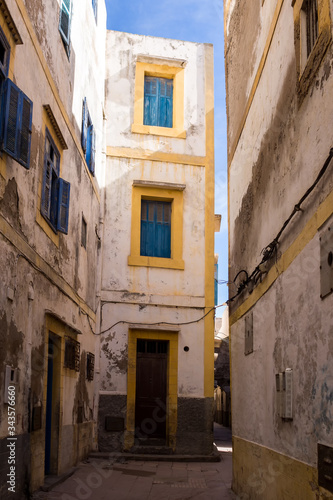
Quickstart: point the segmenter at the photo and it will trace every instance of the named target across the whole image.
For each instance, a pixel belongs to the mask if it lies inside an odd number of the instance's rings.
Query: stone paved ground
[[[230,432],[220,426],[216,428],[215,441],[221,453],[221,462],[210,463],[202,462],[173,462],[127,461],[123,458],[117,461],[113,460],[93,459],[80,463],[73,475],[61,484],[55,487],[49,492],[38,492],[33,495],[33,500],[185,500],[189,499],[206,500],[220,500],[237,498],[231,491],[232,463]]]

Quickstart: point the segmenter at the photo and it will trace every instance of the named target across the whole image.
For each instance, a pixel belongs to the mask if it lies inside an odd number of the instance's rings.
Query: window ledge
[[[132,126],[132,133],[154,135],[184,139],[186,138],[186,131],[175,128],[160,127],[156,126],[138,124],[134,123]]]
[[[170,269],[183,270],[185,267],[183,259],[172,259],[156,257],[140,256],[132,256],[132,255],[128,257],[128,265],[133,266],[150,267]]]
[[[38,209],[36,216],[36,221],[37,223],[48,237],[49,237],[56,246],[59,247],[59,234],[54,231],[48,222],[42,215]]]

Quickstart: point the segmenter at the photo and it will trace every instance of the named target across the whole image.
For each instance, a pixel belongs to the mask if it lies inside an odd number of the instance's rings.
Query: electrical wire
[[[244,289],[251,281],[255,285],[257,284],[263,273],[260,268],[260,266],[272,258],[274,254],[276,254],[278,244],[281,236],[297,212],[303,211],[301,206],[315,188],[324,175],[330,164],[333,157],[333,148],[331,148],[329,154],[315,180],[300,199],[287,219],[286,219],[281,228],[273,240],[263,249],[261,253],[264,256],[249,277],[247,272],[243,270],[239,271],[233,281],[233,283],[235,282],[240,273],[245,272],[247,276],[246,280],[242,281],[238,288],[237,292],[234,296],[227,300],[227,305],[236,298],[237,298]]]
[[[108,332],[116,326],[120,324],[124,324],[133,325],[133,324],[143,326],[181,326],[193,324],[200,322],[214,310],[219,308],[228,304],[224,303],[213,307],[206,313],[202,316],[196,320],[185,322],[157,322],[153,323],[145,322],[136,322],[124,320],[120,320],[101,332],[95,333],[91,325],[89,316],[85,312],[81,310],[81,313],[87,316],[88,322],[92,333],[97,336],[104,334]]]

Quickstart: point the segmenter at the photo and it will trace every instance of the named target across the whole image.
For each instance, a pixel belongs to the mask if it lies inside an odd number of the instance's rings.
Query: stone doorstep
[[[112,459],[124,461],[128,460],[150,462],[148,461],[169,462],[218,462],[222,459],[220,453],[213,453],[210,455],[167,455],[145,454],[120,453],[94,452],[89,454],[89,458],[102,459]]]
[[[49,475],[45,476],[44,483],[40,488],[41,491],[46,492],[50,492],[53,488],[62,483],[74,474],[74,473],[77,469],[77,467],[73,468],[72,468],[63,474],[58,476],[54,475]]]

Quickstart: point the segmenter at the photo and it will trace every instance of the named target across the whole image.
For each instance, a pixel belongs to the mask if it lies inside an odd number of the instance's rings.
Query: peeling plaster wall
[[[100,248],[98,237],[100,212],[100,198],[105,165],[103,150],[103,126],[104,84],[105,60],[106,15],[104,2],[98,1],[98,28],[95,21],[90,0],[74,0],[71,30],[71,55],[67,57],[59,31],[59,2],[47,0],[26,0],[20,9],[17,2],[6,2],[23,41],[22,45],[15,45],[9,34],[5,31],[12,48],[9,76],[33,102],[30,169],[26,169],[3,152],[0,167],[0,265],[2,280],[0,291],[0,337],[1,343],[0,366],[0,439],[5,443],[7,434],[7,405],[3,404],[5,365],[16,367],[18,375],[16,411],[17,417],[16,432],[23,444],[18,453],[17,470],[21,471],[16,485],[20,493],[37,489],[44,480],[45,421],[45,392],[47,353],[45,346],[47,317],[52,317],[59,330],[53,333],[64,335],[69,331],[79,332],[77,339],[81,345],[80,372],[64,372],[63,383],[62,411],[60,417],[58,472],[63,472],[88,453],[95,440],[93,420],[95,382],[86,381],[86,352],[95,353],[95,340],[88,322],[87,310],[91,316],[90,323],[94,327],[94,312],[96,308],[96,265]],[[46,104],[50,106],[68,148],[61,153],[60,176],[71,183],[68,235],[58,234],[58,239],[40,215],[40,191],[44,165],[45,133],[45,112],[42,107]],[[82,102],[86,95],[97,137],[96,175],[93,179],[88,173],[81,147]],[[42,430],[32,431],[32,408],[42,405]],[[82,214],[87,222],[87,250],[81,244],[81,224]],[[4,479],[9,470],[0,468],[1,485],[6,486]],[[83,405],[83,424],[78,424],[78,409]],[[0,491],[1,498],[6,498],[7,489]],[[54,129],[48,124],[51,135],[55,138]],[[6,25],[1,16],[1,25]],[[6,467],[7,459],[1,462]]]
[[[179,396],[188,397],[203,397],[204,352],[203,327],[194,325],[181,326],[180,332],[174,334],[179,336],[178,347],[178,362],[179,366],[178,379],[178,390]],[[126,394],[127,390],[127,355],[128,325],[118,325],[101,338],[101,380],[100,391],[105,391]],[[103,308],[103,327],[109,326],[111,320],[114,324],[124,318],[133,324],[146,321],[152,323],[161,321],[180,322],[185,322],[194,320],[201,316],[201,310],[185,310],[181,308],[168,307],[154,304],[146,306],[140,306],[140,304],[127,304],[124,300],[123,304],[105,304]],[[183,351],[186,345],[190,348],[188,352]]]
[[[246,291],[231,303],[232,426],[235,439],[243,443],[236,449],[234,458],[234,491],[247,494],[251,499],[255,493],[250,484],[254,477],[262,486],[256,498],[278,498],[271,493],[278,490],[275,483],[282,480],[285,470],[273,478],[259,478],[258,466],[266,467],[265,448],[274,450],[291,458],[291,463],[296,465],[298,460],[312,467],[317,467],[317,442],[332,446],[333,430],[331,424],[333,411],[332,380],[333,380],[331,339],[333,294],[320,298],[320,237],[328,225],[332,225],[332,206],[327,196],[332,196],[333,174],[331,164],[324,176],[281,237],[276,256],[268,266],[278,279],[262,274],[262,284],[255,287],[252,294]],[[230,2],[226,12],[226,68],[227,68],[228,141],[229,141],[229,235],[230,279],[233,280],[239,270],[246,270],[249,276],[262,259],[261,250],[273,240],[295,205],[314,181],[325,161],[333,144],[331,131],[333,81],[332,42],[326,53],[302,103],[297,99],[296,54],[294,49],[294,15],[290,2],[283,2],[267,57],[238,142],[235,131],[240,125],[247,99],[239,100],[245,89],[250,89],[254,80],[251,67],[239,73],[243,58],[251,58],[255,47],[256,54],[262,55],[273,16],[264,16],[269,4],[272,13],[278,2],[265,2],[260,6],[261,33],[266,32],[266,38],[254,30],[250,22],[240,31],[238,19],[243,13],[241,2]],[[293,368],[293,421],[284,421],[277,416],[275,375],[287,368]],[[245,442],[251,442],[257,451],[256,465],[243,470],[242,457],[237,456],[237,449],[242,450]],[[254,352],[245,356],[245,317],[253,312]],[[304,471],[293,477],[301,484],[320,493],[315,483],[309,485]],[[253,42],[243,51],[244,41],[252,36]],[[285,252],[293,245],[292,259]],[[326,223],[320,228],[319,220]],[[314,478],[317,470],[311,469]],[[232,147],[237,144],[233,155]]]

